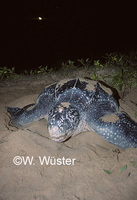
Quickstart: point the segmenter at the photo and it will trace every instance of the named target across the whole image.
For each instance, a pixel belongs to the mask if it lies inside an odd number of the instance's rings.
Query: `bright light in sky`
[[[41,16],[37,17],[33,17],[29,19],[39,21],[44,21],[48,19],[49,18],[43,17],[39,17]]]

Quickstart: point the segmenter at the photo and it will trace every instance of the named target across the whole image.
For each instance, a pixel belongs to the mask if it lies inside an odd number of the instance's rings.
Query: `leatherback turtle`
[[[118,103],[113,94],[110,88],[103,85],[99,82],[87,79],[81,78],[72,79],[66,79],[58,82],[45,88],[43,92],[39,95],[35,104],[30,104],[22,108],[14,107],[7,107],[7,111],[10,113],[12,121],[12,125],[17,126],[23,126],[44,118],[48,121],[48,127],[49,133],[52,139],[57,142],[62,142],[79,133],[85,131],[89,130],[93,130],[106,140],[111,143],[117,146],[122,148],[126,148],[137,147],[137,123],[133,120],[124,112],[118,112]],[[30,109],[31,105],[34,108]]]

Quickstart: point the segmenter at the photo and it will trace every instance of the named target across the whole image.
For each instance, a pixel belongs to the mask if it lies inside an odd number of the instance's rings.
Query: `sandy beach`
[[[62,79],[67,78],[90,76],[87,72],[79,71],[70,74],[56,73],[48,74],[44,76],[28,76],[16,81],[5,81],[0,83],[0,168],[0,200],[61,200],[59,199],[68,200],[117,200],[137,200],[137,149],[133,148],[125,150],[119,148],[107,142],[94,132],[85,132],[78,135],[63,143],[56,143],[50,139],[47,128],[47,123],[45,119],[43,119],[21,129],[16,128],[9,125],[10,118],[4,106],[9,106],[22,107],[31,103],[35,103],[38,96],[45,87]],[[137,123],[137,118],[135,118],[135,111],[137,111],[137,88],[132,88],[124,97],[120,102],[120,109],[126,111]],[[105,172],[113,172],[110,174]]]

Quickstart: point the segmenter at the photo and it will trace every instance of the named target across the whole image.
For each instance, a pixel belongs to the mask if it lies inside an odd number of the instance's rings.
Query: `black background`
[[[69,0],[39,0],[37,1],[31,0],[23,1],[19,0],[17,1],[2,1],[0,7],[1,11],[0,24],[1,29],[0,60],[0,66],[16,67],[19,71],[23,69],[32,68],[41,65],[47,65],[50,67],[57,67],[64,60],[82,58],[90,58],[99,56],[106,52],[119,51],[126,51],[137,46],[137,35],[136,20],[137,18],[136,5],[128,2],[119,3],[112,1],[107,1]],[[45,19],[41,21],[37,20],[38,15]]]

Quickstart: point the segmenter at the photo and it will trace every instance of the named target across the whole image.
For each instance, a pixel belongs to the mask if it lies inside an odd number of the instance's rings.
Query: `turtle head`
[[[51,137],[51,139],[57,142],[62,142],[66,140],[72,136],[73,132],[77,127],[79,123],[79,115],[78,111],[67,102],[65,102],[55,106],[49,113],[48,118],[48,127],[49,133]]]

